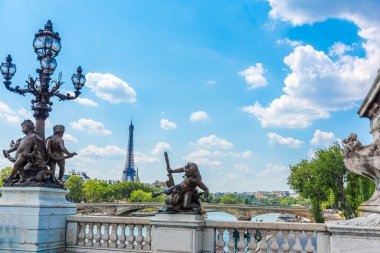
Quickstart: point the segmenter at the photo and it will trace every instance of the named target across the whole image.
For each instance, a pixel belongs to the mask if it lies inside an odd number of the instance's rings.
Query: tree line
[[[313,159],[309,160],[305,159],[294,165],[290,165],[290,175],[288,178],[288,183],[293,190],[300,194],[302,197],[310,199],[311,203],[311,209],[315,222],[324,222],[323,211],[325,208],[329,208],[341,211],[343,218],[348,219],[358,216],[358,209],[359,205],[371,197],[375,189],[374,182],[367,178],[348,171],[343,162],[343,150],[337,143],[328,148],[317,150]]]

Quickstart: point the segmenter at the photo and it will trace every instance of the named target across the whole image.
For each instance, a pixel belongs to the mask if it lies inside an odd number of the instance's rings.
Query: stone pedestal
[[[330,238],[331,253],[347,253],[378,253],[380,250],[380,228],[378,227],[351,226],[345,225],[328,225],[328,231],[332,234]]]
[[[0,252],[64,252],[65,248],[65,242],[66,220],[67,216],[76,214],[76,205],[66,200],[65,196],[68,192],[67,190],[59,189],[36,187],[2,187],[0,191],[2,195],[0,199]]]
[[[158,214],[150,221],[153,227],[152,232],[152,249],[154,253],[202,253],[203,237],[203,233],[202,229],[205,225],[205,220],[201,216],[192,214]]]

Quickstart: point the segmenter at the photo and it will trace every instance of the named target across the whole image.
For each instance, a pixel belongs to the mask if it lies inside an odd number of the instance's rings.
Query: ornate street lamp
[[[24,96],[28,93],[34,95],[34,99],[31,100],[32,108],[36,122],[36,131],[43,139],[45,136],[45,121],[48,117],[53,104],[50,100],[51,97],[55,96],[62,100],[72,100],[77,98],[82,93],[80,92],[86,81],[85,77],[82,73],[82,68],[79,66],[75,75],[74,73],[71,79],[73,83],[75,90],[73,95],[69,93],[64,94],[60,92],[60,88],[63,83],[61,79],[62,74],[60,72],[57,80],[51,80],[51,76],[58,65],[55,58],[58,55],[61,49],[61,44],[59,34],[53,31],[52,23],[49,19],[43,30],[39,30],[34,39],[33,44],[34,50],[37,55],[37,60],[40,61],[40,67],[36,71],[39,77],[35,78],[29,76],[24,87],[16,86],[15,88],[11,87],[11,80],[16,71],[16,66],[12,63],[12,59],[11,55],[8,55],[5,62],[1,64],[0,69],[4,79],[5,79],[4,84],[6,88],[12,92],[17,93]]]

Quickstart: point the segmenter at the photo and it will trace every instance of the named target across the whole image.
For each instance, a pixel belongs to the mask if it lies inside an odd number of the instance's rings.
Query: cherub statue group
[[[59,185],[64,188],[64,183],[62,181],[65,169],[65,159],[78,155],[74,152],[72,153],[68,151],[64,144],[63,136],[66,128],[62,125],[57,125],[53,127],[53,135],[49,137],[45,140],[38,135],[35,131],[35,124],[30,120],[24,120],[21,124],[22,131],[25,135],[25,136],[15,141],[12,140],[8,150],[3,150],[4,157],[10,160],[14,165],[10,175],[3,180],[6,186],[10,186],[14,185],[23,186],[32,186],[35,184],[39,186],[39,183],[50,183],[50,185]],[[57,163],[59,168],[59,175],[57,180],[55,177],[55,171]],[[16,152],[14,157],[9,156],[11,152]]]

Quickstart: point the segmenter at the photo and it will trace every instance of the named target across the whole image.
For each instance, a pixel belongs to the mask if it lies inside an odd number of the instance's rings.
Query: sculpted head
[[[65,127],[62,125],[55,125],[53,128],[53,133],[56,135],[63,135],[64,131],[65,131]]]
[[[198,166],[194,163],[188,163],[185,167],[185,175],[188,177],[194,176],[194,177],[199,175],[199,171]]]
[[[35,126],[33,122],[31,120],[27,119],[28,120],[24,120],[21,124],[22,130],[25,134],[26,133],[30,131],[33,131],[34,133]]]

